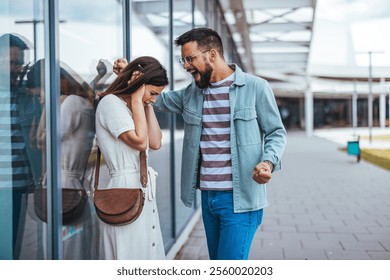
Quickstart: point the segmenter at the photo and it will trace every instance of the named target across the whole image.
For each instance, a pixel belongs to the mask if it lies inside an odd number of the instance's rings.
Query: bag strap
[[[145,188],[146,188],[148,180],[147,171],[147,156],[145,151],[141,151],[140,154],[140,179],[141,185]],[[95,191],[97,190],[98,186],[100,170],[100,166],[101,152],[99,147],[98,146],[97,153],[96,165],[95,174],[95,180],[94,187]]]

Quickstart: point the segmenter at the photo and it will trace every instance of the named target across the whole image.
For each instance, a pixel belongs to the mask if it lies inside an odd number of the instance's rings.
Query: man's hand
[[[253,171],[253,175],[252,177],[257,183],[262,184],[268,183],[272,176],[271,172],[271,168],[269,164],[265,162],[260,162],[262,163],[257,164]]]
[[[116,60],[115,61],[113,67],[113,72],[117,74],[117,75],[126,67],[128,63],[126,58],[120,58]]]

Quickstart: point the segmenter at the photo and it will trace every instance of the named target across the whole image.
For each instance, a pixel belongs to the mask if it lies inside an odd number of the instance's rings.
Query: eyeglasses
[[[196,55],[191,56],[187,56],[183,58],[181,58],[180,57],[179,62],[183,67],[186,63],[191,64],[194,59],[200,55],[204,54],[205,53],[211,51],[209,50],[205,50],[207,51],[202,51],[202,52]]]

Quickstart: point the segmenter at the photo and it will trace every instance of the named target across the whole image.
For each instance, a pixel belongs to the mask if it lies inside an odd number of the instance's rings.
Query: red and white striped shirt
[[[203,104],[202,134],[200,143],[202,158],[200,174],[200,190],[232,190],[232,169],[231,156],[230,133],[230,112],[229,89],[234,80],[234,73],[225,79],[216,83],[212,83],[210,87],[205,90],[205,96]]]

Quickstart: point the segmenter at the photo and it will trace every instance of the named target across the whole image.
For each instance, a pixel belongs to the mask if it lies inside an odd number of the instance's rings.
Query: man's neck
[[[215,67],[213,71],[213,74],[210,81],[211,82],[213,83],[221,81],[225,79],[233,73],[234,73],[234,69],[230,68],[228,64],[224,63],[221,63],[221,64]]]

